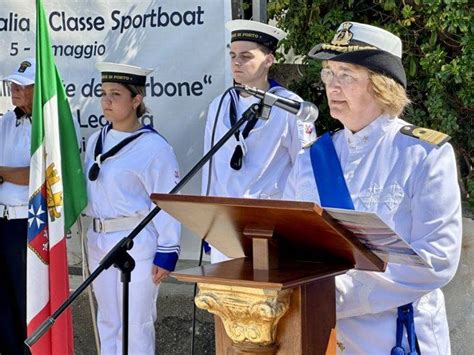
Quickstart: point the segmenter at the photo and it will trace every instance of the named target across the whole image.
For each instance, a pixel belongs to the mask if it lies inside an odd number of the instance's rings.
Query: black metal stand
[[[135,265],[133,258],[126,252],[133,247],[133,240],[143,229],[161,210],[157,205],[130,233],[115,245],[101,261],[98,266],[91,274],[63,303],[60,307],[37,328],[30,337],[25,340],[25,344],[30,348],[53,326],[56,320],[71,304],[99,275],[103,271],[113,265],[122,271],[123,293],[123,355],[128,355],[128,291],[131,272]],[[243,114],[241,118],[198,162],[179,182],[168,194],[174,194],[180,191],[184,186],[208,161],[239,129],[245,123],[255,117],[259,117],[262,107],[261,103],[252,105]]]
[[[129,284],[131,280],[131,273],[135,267],[135,262],[132,256],[124,250],[119,250],[116,255],[115,258],[114,266],[121,270],[121,282],[123,283],[122,292],[123,297],[122,298],[122,354],[128,354],[128,342],[129,312]],[[129,251],[133,246],[133,241],[130,241],[130,244],[126,247],[129,247]]]

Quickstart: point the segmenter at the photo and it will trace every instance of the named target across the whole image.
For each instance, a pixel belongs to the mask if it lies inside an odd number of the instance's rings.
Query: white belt
[[[4,218],[9,220],[18,219],[24,219],[28,218],[28,206],[25,205],[21,206],[9,206],[1,204],[0,205],[0,218]]]
[[[130,230],[137,226],[142,220],[145,216],[133,216],[131,217],[123,217],[111,219],[107,219],[95,218],[93,219],[92,224],[94,232],[101,233],[115,232],[117,231]]]

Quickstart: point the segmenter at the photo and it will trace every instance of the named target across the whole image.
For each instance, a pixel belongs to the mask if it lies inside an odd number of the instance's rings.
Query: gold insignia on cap
[[[20,73],[26,72],[24,71],[29,67],[31,67],[31,63],[28,61],[23,61],[20,65],[19,69],[18,70],[19,74]]]
[[[327,44],[321,44],[321,49],[325,50],[329,50],[343,53],[350,52],[365,50],[373,50],[377,49],[377,48],[370,46],[360,46],[356,45],[352,46],[343,46]]]
[[[435,145],[440,146],[447,142],[451,137],[447,134],[430,129],[415,126],[411,125],[406,125],[401,128],[400,131],[402,134],[410,136],[418,139],[425,142]]]
[[[346,22],[341,25],[342,27],[341,29],[337,31],[334,37],[331,42],[331,44],[339,46],[344,46],[349,45],[353,37],[353,33],[350,30],[351,26],[352,28],[352,23],[348,22]]]

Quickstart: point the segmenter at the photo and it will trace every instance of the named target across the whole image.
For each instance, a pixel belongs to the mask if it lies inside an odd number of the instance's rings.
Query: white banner
[[[231,18],[230,0],[155,0],[151,1],[59,0],[49,0],[44,2],[48,18],[51,39],[58,69],[63,79],[73,114],[80,128],[80,144],[82,152],[90,134],[106,123],[101,110],[98,96],[100,92],[100,76],[94,66],[96,62],[106,61],[132,64],[155,69],[149,77],[145,103],[150,110],[143,118],[145,124],[151,124],[174,146],[183,176],[201,158],[204,129],[207,107],[211,100],[232,83],[229,66],[227,44],[230,38],[223,25]],[[0,0],[0,78],[8,75],[15,70],[23,59],[35,56],[35,0]],[[198,239],[185,234],[183,238],[182,258],[196,258],[199,252]],[[12,109],[8,86],[0,82],[0,114]],[[183,193],[199,193],[200,183],[198,176],[184,189]]]

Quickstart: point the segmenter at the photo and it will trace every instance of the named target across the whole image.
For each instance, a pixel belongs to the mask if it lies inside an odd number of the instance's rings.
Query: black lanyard
[[[28,119],[30,122],[31,124],[31,114],[28,114],[18,107],[17,106],[14,110],[14,111],[16,117],[16,121],[15,126],[17,127],[22,123],[24,118]]]
[[[240,170],[242,166],[243,160],[243,150],[241,145],[237,145],[230,161],[230,165],[232,169],[236,170]],[[231,127],[237,123],[237,110],[236,103],[238,99],[237,95],[239,95],[234,91],[230,91],[230,100],[229,115]],[[242,132],[243,139],[247,138],[250,132],[255,126],[258,120],[258,117],[254,117],[247,123]],[[234,134],[237,141],[240,142],[240,129]],[[242,141],[241,144],[244,144]]]
[[[240,170],[242,166],[243,162],[243,158],[244,154],[242,146],[245,142],[240,142],[240,138],[246,139],[251,131],[255,126],[258,120],[258,117],[255,117],[248,122],[241,133],[238,131],[234,134],[237,141],[241,143],[236,146],[236,147],[230,161],[230,165],[232,169],[236,170]],[[231,126],[235,125],[237,121],[237,108],[238,94],[234,89],[230,93],[230,100],[229,115]],[[270,87],[269,91],[273,91],[280,86],[275,80],[269,80]]]
[[[117,153],[123,148],[130,143],[145,133],[152,132],[156,132],[154,129],[147,125],[140,129],[137,134],[135,134],[124,139],[117,144],[105,153],[101,154],[102,153],[103,145],[105,141],[105,137],[112,127],[113,125],[109,124],[103,128],[96,142],[94,153],[94,162],[89,171],[88,175],[89,181],[95,181],[98,177],[100,170],[101,164],[107,159],[113,156]]]

